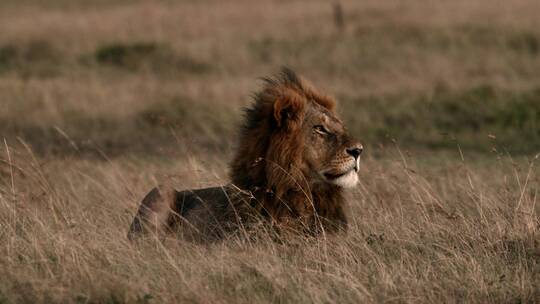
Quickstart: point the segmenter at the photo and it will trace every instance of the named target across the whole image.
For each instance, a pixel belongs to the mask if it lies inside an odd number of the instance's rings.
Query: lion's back
[[[232,229],[235,229],[244,224],[247,209],[251,209],[251,204],[252,196],[248,193],[237,188],[231,185],[224,186],[180,191],[177,195],[176,204],[177,216],[175,220],[180,232],[185,236],[192,239],[207,238],[220,238]]]

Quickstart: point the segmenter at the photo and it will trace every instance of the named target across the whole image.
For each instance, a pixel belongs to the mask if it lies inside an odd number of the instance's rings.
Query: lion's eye
[[[315,125],[314,127],[314,131],[320,134],[324,134],[323,135],[329,134],[329,132],[324,126],[320,125]]]

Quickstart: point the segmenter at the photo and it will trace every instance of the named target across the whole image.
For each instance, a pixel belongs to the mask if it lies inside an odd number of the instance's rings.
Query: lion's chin
[[[357,184],[358,180],[358,175],[356,171],[355,170],[351,170],[346,173],[335,178],[330,178],[327,176],[325,176],[325,181],[328,183],[333,184],[339,186],[343,188],[349,188],[353,187]]]

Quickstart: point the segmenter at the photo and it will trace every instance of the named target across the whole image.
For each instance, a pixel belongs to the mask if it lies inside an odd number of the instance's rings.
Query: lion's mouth
[[[332,180],[337,179],[346,175],[353,172],[357,173],[359,170],[360,165],[359,160],[360,159],[357,159],[353,166],[350,168],[340,173],[327,172],[323,173],[324,177],[329,180]]]
[[[324,173],[325,178],[329,179],[330,180],[337,179],[344,176],[349,173],[350,173],[351,170],[349,170],[343,173],[336,174],[330,173]]]
[[[340,173],[334,173],[326,172],[322,174],[323,177],[327,183],[333,184],[344,188],[348,188],[352,187],[356,185],[358,181],[358,176],[356,170],[352,168],[348,170]]]

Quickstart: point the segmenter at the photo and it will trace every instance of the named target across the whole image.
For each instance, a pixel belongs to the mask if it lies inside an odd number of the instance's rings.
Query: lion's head
[[[318,92],[306,81],[290,70],[285,68],[277,77],[264,79],[265,83],[263,90],[255,95],[253,105],[246,110],[246,120],[236,156],[232,164],[232,182],[246,190],[263,189],[270,191],[277,197],[282,197],[291,192],[313,192],[318,190],[351,187],[357,183],[360,158],[363,148],[361,144],[350,137],[345,127],[334,111],[335,101],[331,98]]]

